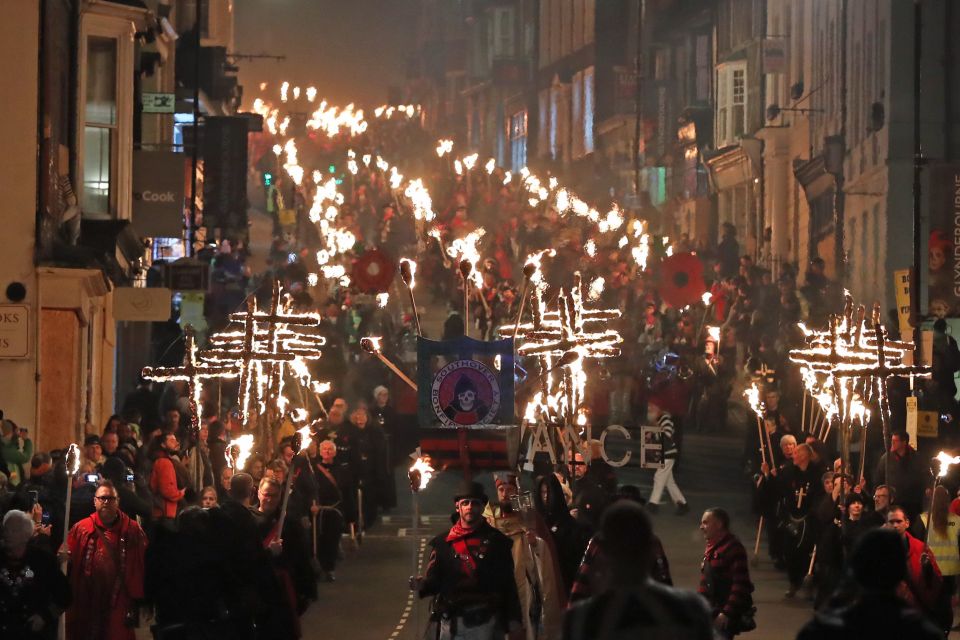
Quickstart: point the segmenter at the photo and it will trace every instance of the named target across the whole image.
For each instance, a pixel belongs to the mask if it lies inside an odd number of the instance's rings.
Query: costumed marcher
[[[430,631],[424,636],[438,640],[492,640],[508,633],[511,640],[519,640],[524,637],[521,607],[516,585],[510,539],[489,525],[481,515],[488,499],[480,483],[465,483],[453,498],[458,520],[447,533],[436,536],[430,543],[431,551],[425,574],[410,578],[410,589],[419,592],[420,597],[433,596]]]
[[[300,524],[293,518],[286,518],[282,532],[278,530],[282,499],[283,485],[274,479],[265,477],[260,481],[258,489],[257,529],[264,548],[270,553],[273,563],[273,567],[282,591],[286,597],[288,612],[289,635],[277,636],[299,638],[301,634],[299,617],[306,609],[310,600],[316,599],[316,582],[309,560]]]
[[[147,539],[139,525],[120,510],[119,495],[112,482],[103,479],[97,487],[94,498],[95,513],[72,526],[65,547],[61,548],[61,558],[69,561],[69,577],[73,595],[73,600],[66,616],[67,637],[97,640],[134,640],[136,627],[139,623],[139,601],[144,597],[144,561]]]
[[[551,473],[537,479],[533,498],[536,510],[545,523],[556,550],[564,592],[568,594],[571,589],[592,532],[588,525],[574,518],[566,504],[562,488],[555,474]]]
[[[776,475],[765,462],[762,466],[763,480],[762,490],[769,493],[779,504],[779,526],[782,536],[782,546],[789,582],[786,597],[792,598],[800,587],[808,570],[811,553],[817,540],[816,521],[811,515],[823,492],[820,469],[812,464],[810,447],[804,444],[796,447],[793,457],[793,464],[786,466]]]
[[[647,507],[654,514],[660,506],[664,489],[666,489],[676,506],[676,515],[683,515],[689,511],[689,507],[683,494],[675,480],[673,470],[679,456],[678,440],[673,420],[670,414],[661,406],[662,402],[656,397],[650,397],[648,401],[648,412],[650,417],[655,420],[660,429],[661,437],[663,464],[654,474],[654,482]]]
[[[348,507],[352,503],[348,489],[352,484],[347,476],[349,470],[335,463],[337,448],[333,441],[325,440],[318,445],[319,460],[314,463],[318,490],[316,508],[313,514],[315,524],[316,554],[322,576],[328,583],[335,580],[335,569],[339,554],[340,539],[345,529],[346,521],[345,514]]]
[[[511,539],[515,578],[523,614],[523,624],[527,640],[556,638],[560,633],[563,609],[566,603],[566,596],[559,578],[559,566],[556,560],[556,553],[549,543],[550,538],[542,521],[532,509],[522,511],[518,509],[519,484],[516,474],[508,472],[496,476],[497,503],[488,503],[483,515],[489,524]]]

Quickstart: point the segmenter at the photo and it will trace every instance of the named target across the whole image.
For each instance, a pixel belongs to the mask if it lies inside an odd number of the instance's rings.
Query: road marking
[[[406,605],[394,630],[389,637],[389,640],[393,640],[399,636],[410,618],[416,604],[415,599],[415,592],[408,592]],[[419,575],[423,565],[423,554],[426,544],[426,538],[420,537],[418,548],[419,552],[417,558],[417,574]],[[406,534],[406,529],[400,529],[398,535],[403,538]]]

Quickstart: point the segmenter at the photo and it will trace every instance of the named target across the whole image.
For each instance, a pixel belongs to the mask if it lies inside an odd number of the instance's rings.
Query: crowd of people
[[[754,382],[763,388],[762,432],[747,428],[740,468],[745,493],[751,490],[769,558],[785,572],[786,597],[810,596],[819,610],[840,613],[814,619],[802,638],[834,637],[880,604],[889,629],[910,622],[950,630],[959,566],[960,501],[950,500],[959,483],[951,475],[930,494],[930,467],[902,430],[905,385],[890,384],[895,430],[888,449],[872,423],[845,469],[835,445],[803,410],[803,385],[786,352],[804,342],[797,322],[819,327],[842,308],[843,294],[816,258],[802,275],[788,265],[758,264],[731,224],[722,226],[718,243],[676,235],[652,242],[649,266],[639,264],[617,233],[599,234],[592,223],[531,202],[522,186],[501,169],[464,175],[454,172],[421,130],[409,124],[383,127],[348,143],[358,154],[383,153],[429,183],[437,212],[436,234],[427,235],[373,164],[339,174],[344,201],[337,221],[351,231],[357,243],[340,257],[350,266],[376,250],[391,259],[417,257],[417,279],[431,284],[421,303],[432,316],[423,336],[492,338],[518,314],[526,256],[552,248],[543,268],[551,296],[578,271],[591,287],[591,305],[620,309],[624,354],[601,365],[590,362],[584,414],[595,432],[610,424],[659,426],[663,457],[646,498],[632,485],[619,486],[615,471],[596,454],[554,470],[540,458],[529,496],[514,473],[498,476],[494,502],[474,483],[455,495],[453,528],[433,540],[425,573],[411,578],[411,588],[433,599],[434,638],[494,637],[498,631],[519,639],[617,637],[658,627],[669,637],[732,637],[755,626],[746,548],[731,532],[729,513],[711,508],[700,519],[705,543],[699,599],[672,589],[669,562],[647,516],[664,508],[664,492],[681,516],[690,510],[681,486],[685,433],[731,434],[746,421],[740,392]],[[282,176],[269,153],[255,163],[275,178],[262,197],[275,229],[266,273],[252,273],[246,265],[248,238],[232,238],[204,250],[213,274],[207,312],[210,330],[220,330],[248,295],[269,296],[269,283],[279,278],[299,309],[320,309],[326,346],[311,373],[332,385],[309,440],[301,443],[289,425],[278,425],[276,442],[259,442],[251,458],[234,468],[227,445],[241,430],[230,383],[203,390],[201,427],[194,433],[185,384],[140,381],[103,428],[87,425],[77,474],[67,474],[66,450],[36,451],[28,434],[9,419],[2,421],[0,496],[4,540],[0,581],[0,636],[51,639],[64,612],[68,638],[132,638],[142,610],[151,612],[154,637],[299,638],[299,616],[317,596],[318,582],[335,582],[340,559],[396,504],[395,470],[417,444],[416,396],[359,348],[364,335],[383,335],[383,352],[406,368],[416,363],[416,323],[401,299],[386,306],[344,278],[311,283],[308,259],[321,243],[308,217],[310,192]],[[664,301],[660,259],[690,253],[704,266],[709,300],[675,308]],[[936,326],[933,378],[924,401],[945,416],[957,416],[952,375],[960,366],[960,352],[941,324]],[[480,228],[483,287],[473,287],[465,313],[462,279],[444,249]],[[347,142],[322,139],[300,150],[317,165],[341,161]],[[161,364],[179,364],[182,348],[165,349]],[[944,418],[940,435],[949,442],[958,421]],[[532,390],[531,384],[516,394],[520,413]],[[624,230],[640,224],[637,214],[625,214]]]

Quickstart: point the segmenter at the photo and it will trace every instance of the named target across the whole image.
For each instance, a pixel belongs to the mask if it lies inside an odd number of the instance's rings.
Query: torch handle
[[[70,520],[72,496],[73,475],[67,477],[68,482],[67,487],[65,509],[64,527],[62,544],[67,544],[68,535],[70,528]]]
[[[412,380],[401,370],[393,363],[383,355],[380,351],[376,351],[375,353],[377,357],[403,381],[415,391],[418,389],[417,384]]]
[[[287,477],[284,486],[284,493],[278,525],[277,534],[279,539],[282,539],[282,534],[288,507],[294,473],[294,463],[297,461],[295,456],[287,473]]]
[[[761,456],[761,463],[767,462],[766,457],[764,439],[763,426],[760,420],[759,416],[757,416],[757,424],[758,432],[759,448]],[[771,452],[771,459],[772,457],[772,450]],[[772,466],[772,460],[771,462],[771,468]]]
[[[529,284],[529,278],[525,278],[519,300],[519,306],[514,325],[513,338],[514,342],[516,341],[525,306],[526,296]]]
[[[416,302],[413,289],[407,284],[407,288],[409,295],[410,299],[418,337],[422,337],[422,333],[420,321],[418,308]]]

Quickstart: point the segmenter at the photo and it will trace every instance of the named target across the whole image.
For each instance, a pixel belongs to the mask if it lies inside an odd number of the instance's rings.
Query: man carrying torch
[[[410,588],[419,592],[420,597],[434,596],[430,623],[437,627],[435,637],[441,640],[469,639],[474,640],[501,640],[506,633],[511,640],[521,640],[524,636],[521,620],[521,608],[515,580],[511,540],[484,521],[482,513],[488,501],[482,486],[478,483],[465,482],[454,496],[457,520],[450,530],[435,537],[430,543],[431,551],[425,575],[410,577]]]

